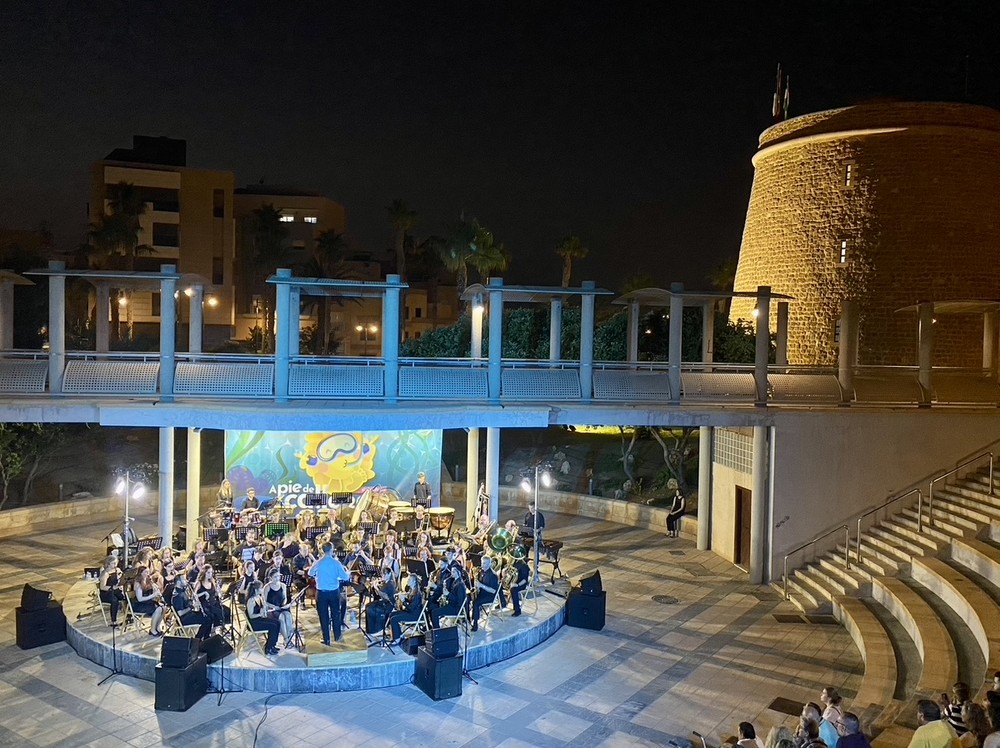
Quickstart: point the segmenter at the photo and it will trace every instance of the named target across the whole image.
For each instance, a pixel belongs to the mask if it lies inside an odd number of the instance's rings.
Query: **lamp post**
[[[128,553],[131,537],[130,527],[132,519],[129,515],[129,507],[130,499],[139,499],[145,492],[145,486],[142,482],[136,481],[131,481],[129,472],[127,469],[123,476],[118,479],[115,488],[115,494],[124,496],[124,568],[128,569]]]
[[[355,329],[359,334],[363,333],[362,339],[364,344],[363,351],[363,356],[368,357],[368,343],[370,339],[370,335],[373,335],[378,332],[378,326],[372,323],[367,324],[356,324]]]
[[[534,581],[539,581],[540,539],[540,531],[538,525],[538,501],[539,481],[543,482],[546,488],[551,487],[553,483],[552,476],[546,463],[539,463],[534,466],[534,480],[522,479],[521,487],[526,492],[533,492],[533,501],[532,514],[534,573]]]

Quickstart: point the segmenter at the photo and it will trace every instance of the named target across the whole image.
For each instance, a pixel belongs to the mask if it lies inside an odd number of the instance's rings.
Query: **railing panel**
[[[65,367],[62,392],[78,394],[139,395],[153,395],[157,393],[159,369],[159,361],[125,360],[70,360]]]
[[[289,385],[289,397],[324,399],[363,399],[382,398],[384,394],[384,367],[380,365],[303,364],[292,364],[290,368]]]
[[[503,399],[521,401],[580,400],[582,395],[579,374],[576,369],[546,368],[505,368],[501,375],[501,392]]]
[[[48,369],[47,360],[18,360],[0,360],[0,392],[7,393],[44,393],[46,384]]]
[[[204,362],[181,362],[176,365],[174,387],[175,394],[184,395],[204,395],[246,397],[273,397],[274,365],[265,363],[249,363],[227,362],[214,363]]]
[[[666,372],[633,371],[605,369],[594,371],[594,400],[612,400],[657,402],[670,400],[669,378]]]
[[[486,400],[488,396],[488,374],[486,368],[465,368],[421,365],[423,366],[401,366],[399,374],[400,378],[399,397],[405,399],[433,400],[442,399],[451,399]]]
[[[961,404],[995,404],[1000,403],[1000,384],[986,373],[974,372],[934,371],[932,376],[934,393],[933,400],[940,403]]]
[[[841,402],[841,390],[837,377],[831,374],[772,374],[768,375],[770,393],[770,400],[779,403],[783,402],[792,403],[796,402],[811,403],[834,404]]]
[[[918,404],[922,402],[922,393],[915,371],[910,371],[898,373],[860,373],[853,376],[854,398],[857,403],[875,403]]]
[[[683,400],[698,401],[714,401],[723,400],[754,401],[756,394],[756,387],[753,373],[721,372],[682,372],[681,376]]]

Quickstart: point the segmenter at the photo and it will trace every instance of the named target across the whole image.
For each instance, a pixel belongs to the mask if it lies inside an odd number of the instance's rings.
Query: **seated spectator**
[[[929,700],[919,700],[917,706],[917,720],[919,725],[915,731],[907,748],[952,748],[953,741],[957,739],[957,734],[949,722],[942,718],[941,706],[933,701]]]
[[[819,729],[819,724],[817,720],[804,714],[800,718],[798,727],[796,731],[796,742],[797,748],[829,748],[825,742],[820,738]]]
[[[822,718],[822,711],[819,705],[814,702],[809,702],[804,705],[801,716],[813,720],[817,723],[821,740],[830,748],[834,748],[839,738],[836,726],[827,721]]]
[[[822,715],[822,719],[835,726],[843,715],[842,698],[835,688],[829,686],[824,688],[821,694],[821,702],[825,707]]]
[[[756,734],[755,729],[751,723],[747,722],[739,722],[737,732],[738,736],[737,745],[741,748],[765,748],[763,742]]]
[[[963,705],[961,711],[961,718],[967,728],[966,732],[959,735],[959,743],[962,748],[982,748],[986,737],[990,734],[991,730],[990,724],[985,711],[983,707],[971,701],[967,701]]]
[[[985,695],[985,700],[986,704],[1000,704],[1000,671],[993,673],[992,689],[987,691]]]
[[[947,694],[941,694],[941,706],[944,713],[944,716],[959,736],[967,731],[967,727],[962,720],[961,713],[962,707],[970,698],[970,688],[968,684],[963,682],[957,682],[953,685],[950,699]]]
[[[860,721],[856,714],[846,711],[836,724],[840,738],[838,740],[836,748],[872,748],[868,739],[862,732]]]
[[[991,728],[991,732],[986,738],[983,743],[983,748],[1000,748],[1000,705],[996,702],[990,702],[987,713]]]

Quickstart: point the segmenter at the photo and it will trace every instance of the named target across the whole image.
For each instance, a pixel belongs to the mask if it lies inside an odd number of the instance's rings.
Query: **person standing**
[[[671,505],[668,511],[667,522],[668,537],[678,537],[679,533],[678,528],[680,520],[685,511],[686,505],[685,498],[678,489],[675,489],[675,493],[672,499]]]
[[[327,542],[323,547],[323,556],[309,567],[308,575],[315,578],[317,583],[317,596],[316,600],[324,644],[330,646],[330,629],[332,624],[334,640],[340,642],[342,623],[340,618],[341,608],[340,599],[341,595],[340,586],[341,582],[350,582],[350,575],[342,564],[333,554],[333,545]]]
[[[431,488],[427,482],[426,474],[423,472],[418,472],[418,481],[415,483],[413,492],[414,504],[418,504],[426,506],[430,506],[431,502]]]

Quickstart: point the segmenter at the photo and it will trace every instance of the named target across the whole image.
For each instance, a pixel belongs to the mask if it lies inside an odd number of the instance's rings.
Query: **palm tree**
[[[738,261],[736,257],[732,256],[728,256],[708,274],[708,280],[713,287],[721,291],[728,292],[733,292],[735,283]],[[731,298],[727,298],[722,301],[722,312],[724,316],[728,316],[731,302]]]
[[[578,236],[566,236],[554,252],[563,259],[562,280],[561,285],[565,288],[570,286],[573,260],[585,258],[589,252],[588,248],[583,245]]]
[[[393,230],[393,247],[396,264],[396,271],[400,276],[402,280],[406,280],[406,258],[405,245],[407,236],[416,224],[416,212],[410,209],[406,202],[397,198],[392,201],[386,208]]]
[[[477,271],[481,279],[496,270],[504,270],[509,266],[510,256],[501,243],[496,242],[493,233],[481,225],[478,220],[466,221],[463,216],[458,223],[450,227],[448,238],[439,244],[439,251],[443,264],[448,271],[455,273],[457,290],[460,298],[468,284],[468,272],[470,267]]]
[[[296,269],[298,273],[305,277],[349,279],[351,274],[344,263],[344,258],[349,247],[345,235],[330,228],[317,235],[311,257]],[[314,353],[320,355],[329,354],[329,309],[331,296],[321,295],[317,304],[316,297],[309,297],[317,307],[317,333],[314,339]]]
[[[289,230],[281,220],[281,213],[271,204],[263,204],[244,219],[243,243],[251,264],[251,282],[252,292],[260,292],[261,297],[267,300],[263,321],[264,327],[263,335],[264,345],[269,345],[273,351],[273,326],[276,291],[275,285],[266,283],[266,278],[287,263],[288,249],[286,242]]]

